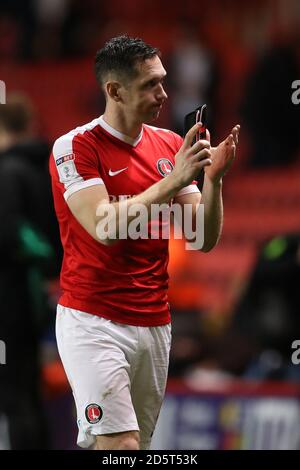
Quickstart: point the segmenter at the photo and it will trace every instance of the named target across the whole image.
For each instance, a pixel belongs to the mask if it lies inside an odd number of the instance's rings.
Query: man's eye
[[[164,79],[158,80],[156,79],[152,79],[154,80],[151,80],[145,84],[145,87],[149,88],[153,88],[157,86],[159,84],[163,85]]]

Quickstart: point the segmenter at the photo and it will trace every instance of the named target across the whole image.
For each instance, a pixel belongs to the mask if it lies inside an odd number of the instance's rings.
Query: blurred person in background
[[[0,106],[0,217],[2,221],[0,231],[0,250],[1,256],[0,279],[0,338],[5,342],[7,351],[7,364],[0,367],[0,415],[4,415],[8,425],[8,440],[10,449],[38,449],[48,447],[46,427],[42,411],[40,373],[40,339],[47,322],[47,302],[44,283],[45,276],[52,268],[53,248],[48,239],[48,227],[55,222],[51,214],[51,200],[49,200],[49,180],[46,175],[45,166],[48,146],[34,138],[33,129],[34,113],[32,105],[25,95],[16,94],[8,96],[7,103]]]
[[[34,52],[34,44],[36,36],[37,23],[36,22],[35,8],[36,0],[28,0],[25,2],[21,0],[1,0],[0,5],[0,58],[6,60],[18,59],[25,60],[32,59]]]
[[[235,308],[229,325],[213,342],[210,350],[215,372],[220,371],[230,374],[232,378],[239,376],[251,380],[279,380],[300,382],[300,373],[299,366],[292,363],[292,344],[294,340],[299,339],[300,325],[300,299],[298,286],[300,281],[300,233],[295,233],[281,235],[267,241],[261,246],[255,266],[247,284],[243,290]]]
[[[299,367],[292,364],[291,357],[292,351],[291,347],[294,340],[299,338],[300,328],[300,299],[298,287],[300,280],[300,233],[291,233],[276,237],[263,244],[258,257],[257,263],[244,293],[236,309],[233,319],[233,327],[250,347],[252,353],[244,364],[243,375],[248,378],[261,379],[294,380],[300,382],[300,372]]]
[[[251,139],[251,145],[249,162],[250,166],[259,168],[285,165],[294,162],[298,156],[300,145],[300,134],[299,130],[300,114],[300,106],[292,102],[292,83],[300,77],[300,41],[299,24],[296,29],[292,32],[289,38],[273,46],[259,57],[256,65],[248,80],[241,110],[243,121]]]
[[[194,224],[200,203],[204,204],[204,243],[201,251],[211,251],[220,237],[223,216],[222,203],[222,178],[234,159],[240,126],[235,126],[227,138],[216,147],[211,147],[209,140],[200,140],[192,145],[200,126],[196,125],[187,133],[184,141],[174,132],[144,124],[156,120],[167,97],[163,84],[166,73],[160,59],[160,51],[139,39],[121,36],[110,40],[97,52],[95,68],[97,79],[106,97],[105,113],[84,126],[78,127],[56,140],[50,159],[53,193],[64,249],[64,260],[61,273],[62,294],[57,309],[56,332],[60,355],[75,397],[79,430],[77,443],[82,447],[92,446],[96,449],[136,450],[149,448],[165,391],[171,338],[170,310],[167,298],[168,276],[168,240],[161,237],[131,238],[127,230],[132,217],[128,217],[128,210],[142,204],[148,213],[154,204],[177,202],[181,205],[190,204],[193,208],[192,220]],[[116,234],[113,230],[101,236],[97,229],[106,219],[97,212],[116,211]],[[195,177],[205,167],[205,178],[202,195],[196,185]],[[120,224],[126,227],[126,238],[119,236]]]
[[[212,117],[214,114],[215,94],[217,89],[217,74],[215,61],[211,52],[200,43],[196,35],[189,27],[182,27],[178,34],[170,59],[168,82],[172,88],[171,109],[172,126],[176,132],[182,136],[184,116],[197,106],[206,103],[209,111],[207,124],[209,129],[213,132]]]

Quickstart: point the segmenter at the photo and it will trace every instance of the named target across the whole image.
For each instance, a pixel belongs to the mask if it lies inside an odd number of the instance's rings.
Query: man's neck
[[[131,120],[128,116],[120,113],[116,113],[108,109],[106,109],[103,115],[104,121],[108,124],[114,129],[127,136],[135,140],[140,134],[142,129],[142,123]]]

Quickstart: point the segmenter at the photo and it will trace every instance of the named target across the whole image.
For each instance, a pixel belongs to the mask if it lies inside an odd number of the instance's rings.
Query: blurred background
[[[77,126],[90,121],[104,111],[104,102],[93,75],[93,62],[96,51],[111,37],[124,33],[140,37],[161,49],[163,62],[168,72],[166,87],[169,98],[156,125],[182,133],[183,116],[201,103],[207,103],[213,145],[221,141],[236,123],[241,123],[238,157],[224,181],[225,218],[222,239],[210,254],[184,250],[184,240],[170,240],[170,299],[173,311],[173,338],[168,389],[153,444],[156,449],[300,449],[300,363],[300,293],[300,91],[300,20],[299,0],[209,0],[162,1],[154,0],[0,0],[0,79],[6,83],[7,105],[0,104],[0,339],[7,343],[7,365],[0,365],[0,449],[76,449],[76,420],[71,393],[58,357],[54,333],[55,307],[59,292],[58,280],[61,251],[57,225],[53,211],[47,166],[50,148],[56,138]]]

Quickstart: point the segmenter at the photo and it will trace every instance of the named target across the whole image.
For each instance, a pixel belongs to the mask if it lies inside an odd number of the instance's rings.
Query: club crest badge
[[[101,420],[103,413],[103,412],[100,406],[94,403],[92,403],[87,406],[85,410],[85,414],[87,421],[91,424],[96,424]]]
[[[170,160],[169,160],[166,158],[162,158],[157,161],[157,168],[160,174],[164,177],[168,176],[173,170],[174,167]]]

